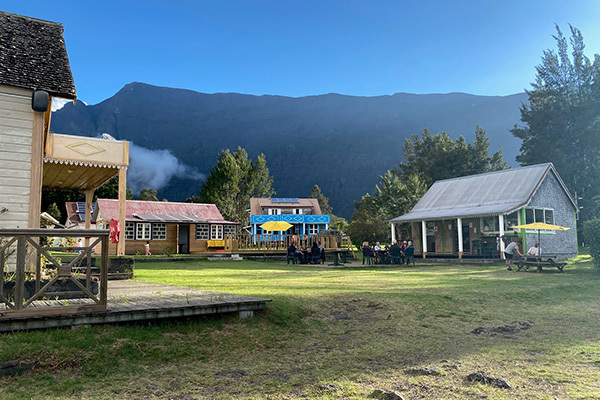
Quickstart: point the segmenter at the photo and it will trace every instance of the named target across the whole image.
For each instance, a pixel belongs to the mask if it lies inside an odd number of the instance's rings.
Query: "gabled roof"
[[[537,189],[548,173],[553,173],[561,184],[563,189],[575,207],[575,202],[551,163],[536,165],[450,179],[435,182],[423,197],[408,214],[390,220],[390,222],[400,222],[420,220],[428,220],[472,216],[506,214],[528,204]]]
[[[67,223],[71,225],[85,222],[85,202],[66,202],[65,205],[67,213]],[[97,209],[97,203],[93,201],[92,206],[92,214],[91,223],[95,222],[96,213]]]
[[[253,215],[261,215],[261,208],[265,207],[274,208],[311,208],[314,215],[321,215],[322,213],[317,199],[313,198],[275,198],[274,202],[272,198],[250,198],[250,213]],[[284,202],[279,200],[287,200]]]
[[[8,13],[0,11],[0,84],[34,90],[45,90],[53,96],[69,99],[76,99],[76,93],[63,36],[63,24]]]
[[[225,221],[215,204],[186,203],[128,200],[126,202],[126,221],[133,222],[155,222],[178,223],[213,223],[236,224],[236,222]],[[113,219],[118,220],[118,208],[119,204],[118,200],[112,199],[98,199],[97,202],[99,210],[98,218],[105,220]]]

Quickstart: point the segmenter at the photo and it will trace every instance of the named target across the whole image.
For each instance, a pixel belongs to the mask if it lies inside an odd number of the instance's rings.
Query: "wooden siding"
[[[31,91],[0,85],[0,166],[0,208],[5,207],[9,210],[0,217],[0,227],[7,228],[19,227],[24,228],[28,227],[30,197],[33,119],[34,113],[31,108]]]

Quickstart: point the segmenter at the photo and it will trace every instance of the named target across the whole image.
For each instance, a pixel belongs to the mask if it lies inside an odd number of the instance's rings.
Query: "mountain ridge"
[[[187,89],[167,88],[132,81],[108,99],[94,105],[68,104],[53,114],[52,131],[93,137],[105,132],[118,139],[132,141],[137,145],[153,150],[168,149],[177,159],[201,173],[208,174],[222,149],[244,147],[253,159],[260,153],[265,154],[278,196],[291,197],[307,197],[314,184],[318,184],[334,208],[334,213],[349,218],[353,209],[352,201],[373,190],[381,175],[402,161],[402,144],[412,134],[420,135],[426,127],[433,133],[447,132],[453,139],[463,134],[468,141],[474,140],[476,124],[486,130],[490,139],[490,153],[504,147],[505,161],[513,165],[521,142],[508,132],[520,119],[519,106],[528,99],[525,93],[502,96],[479,96],[466,93],[432,94],[399,93],[376,96],[353,96],[334,93],[299,97],[229,93],[208,94]],[[174,201],[181,201],[199,191],[202,182],[176,177],[159,190],[159,196]]]

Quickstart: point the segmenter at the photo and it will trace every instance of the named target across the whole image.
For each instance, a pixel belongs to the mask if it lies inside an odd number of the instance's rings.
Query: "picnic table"
[[[347,256],[348,250],[344,249],[340,249],[338,250],[331,250],[331,253],[335,254],[334,255],[334,263],[329,265],[339,266],[341,264],[347,263]],[[339,258],[340,254],[342,258],[342,260],[340,263]]]
[[[526,272],[531,266],[536,267],[537,272],[541,272],[544,266],[551,267],[556,267],[560,272],[564,272],[563,269],[567,262],[559,262],[554,260],[561,255],[553,255],[529,256],[525,256],[518,259],[513,260],[513,263],[518,267],[517,272],[521,270],[524,266],[526,268]]]

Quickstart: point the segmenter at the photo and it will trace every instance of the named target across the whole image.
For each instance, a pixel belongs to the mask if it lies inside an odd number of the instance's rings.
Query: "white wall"
[[[0,216],[0,228],[27,228],[29,217],[30,185],[32,136],[34,113],[31,108],[31,95],[33,91],[0,85],[0,209],[5,207],[9,210]]]

